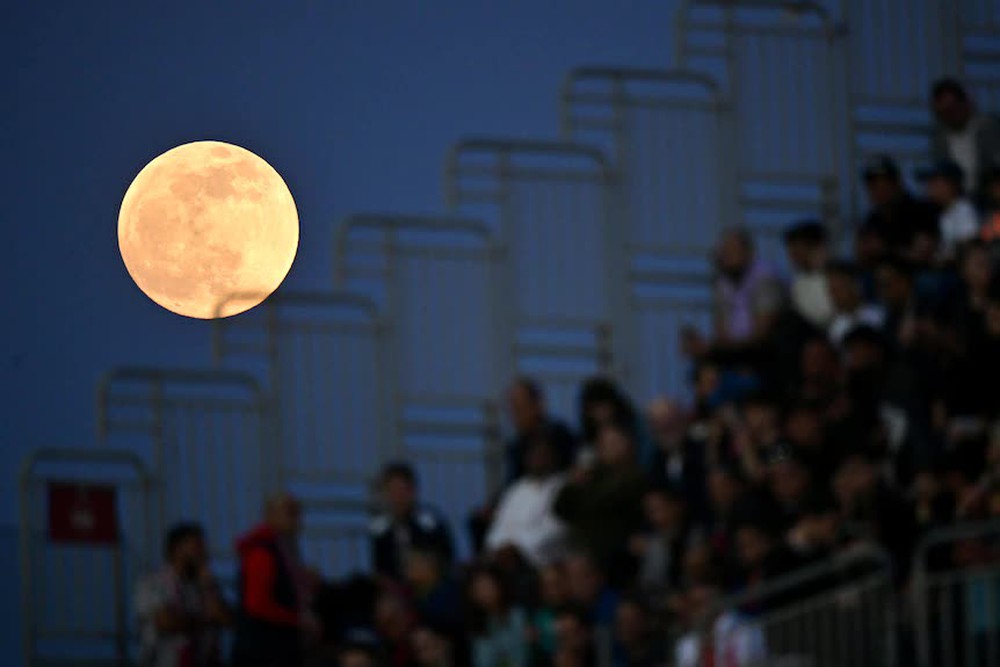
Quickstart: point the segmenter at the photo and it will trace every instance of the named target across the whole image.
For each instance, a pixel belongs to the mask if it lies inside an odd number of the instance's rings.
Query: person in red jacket
[[[303,634],[313,630],[314,624],[307,611],[310,575],[299,559],[297,539],[301,526],[301,505],[290,495],[280,494],[267,502],[265,521],[240,538],[236,546],[240,562],[239,575],[239,602],[233,650],[232,667],[299,667],[303,662],[302,647]]]

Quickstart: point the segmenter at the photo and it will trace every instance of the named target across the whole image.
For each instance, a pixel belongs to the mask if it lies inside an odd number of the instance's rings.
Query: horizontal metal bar
[[[607,181],[607,174],[603,172],[591,172],[561,168],[557,169],[547,169],[532,167],[523,167],[471,164],[473,165],[457,165],[455,175],[457,179],[486,176],[509,181],[530,179],[534,181],[545,182],[568,182],[601,183]]]
[[[127,366],[113,369],[105,374],[100,383],[106,391],[113,383],[139,381],[160,385],[173,384],[189,384],[203,386],[210,385],[236,385],[256,392],[260,392],[260,385],[252,375],[244,372],[226,369],[187,369],[134,366]]]
[[[381,231],[414,230],[419,231],[456,231],[467,232],[487,240],[493,237],[488,225],[475,218],[452,216],[437,216],[400,213],[356,213],[346,217],[338,228],[338,236],[347,238],[354,229],[375,229]]]
[[[609,79],[616,83],[634,81],[692,84],[700,85],[713,94],[718,96],[720,87],[717,81],[707,73],[688,69],[627,68],[599,65],[586,65],[573,68],[567,75],[565,81],[567,85],[572,85],[583,80],[594,79]]]
[[[601,150],[589,145],[571,142],[543,140],[527,140],[512,138],[488,137],[474,137],[462,138],[452,146],[451,152],[457,157],[466,152],[479,153],[497,153],[509,156],[520,154],[547,155],[564,155],[584,157],[594,161],[604,170],[608,170],[608,162],[604,154]]]
[[[598,344],[592,345],[572,345],[549,343],[538,343],[536,344],[515,342],[512,346],[516,353],[525,354],[543,354],[553,358],[564,357],[569,357],[574,358],[581,357],[588,358],[598,354],[607,352],[604,347]]]
[[[87,448],[73,449],[58,447],[44,447],[30,452],[21,463],[19,474],[20,482],[26,485],[32,482],[31,476],[38,466],[45,464],[73,464],[77,463],[118,464],[126,466],[134,471],[139,482],[144,483],[148,482],[151,478],[141,457],[131,451],[118,449],[96,448]]]
[[[918,543],[914,553],[914,559],[913,564],[915,572],[923,572],[925,566],[924,561],[928,550],[941,544],[981,537],[993,534],[1000,534],[1000,520],[973,522],[942,528],[938,528],[928,532]]]

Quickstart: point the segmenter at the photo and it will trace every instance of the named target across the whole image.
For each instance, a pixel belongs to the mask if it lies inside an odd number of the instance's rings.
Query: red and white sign
[[[116,490],[113,486],[90,484],[51,482],[48,486],[48,529],[49,539],[53,542],[98,545],[114,545],[118,543],[119,533]]]

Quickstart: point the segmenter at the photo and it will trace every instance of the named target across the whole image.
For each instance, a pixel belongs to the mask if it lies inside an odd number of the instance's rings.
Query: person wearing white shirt
[[[961,166],[953,160],[940,160],[928,168],[918,171],[917,175],[919,179],[925,182],[928,196],[941,210],[939,225],[941,258],[947,260],[953,260],[959,245],[978,236],[979,221],[977,212],[964,193],[965,176]]]
[[[834,314],[826,283],[827,279],[823,269],[828,255],[826,230],[820,221],[812,220],[804,220],[794,224],[785,231],[784,238],[786,253],[792,272],[790,291],[792,304],[796,312],[804,319],[816,327],[826,328]]]
[[[552,445],[546,439],[539,437],[530,442],[524,453],[525,475],[513,483],[501,497],[493,522],[487,535],[485,544],[487,552],[494,554],[506,549],[513,548],[533,566],[538,567],[551,563],[562,555],[565,545],[566,534],[565,527],[553,512],[554,500],[566,481],[564,476],[556,472],[556,456]]]
[[[848,262],[833,262],[827,266],[826,272],[828,290],[834,310],[834,315],[828,328],[828,335],[831,342],[839,348],[845,336],[856,327],[864,325],[878,329],[882,327],[886,315],[880,306],[863,303],[862,292],[859,271],[854,265]]]

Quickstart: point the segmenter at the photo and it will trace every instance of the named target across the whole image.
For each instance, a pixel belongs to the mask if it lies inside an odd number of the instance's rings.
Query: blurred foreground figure
[[[299,557],[297,539],[301,526],[301,505],[291,495],[281,494],[270,499],[266,506],[264,522],[238,540],[237,549],[240,560],[239,583],[239,605],[233,651],[232,667],[297,667],[302,664],[303,635],[316,634],[316,624],[307,613],[310,591],[310,576]]]
[[[143,667],[209,667],[221,664],[219,652],[218,636],[220,627],[230,623],[230,616],[209,566],[204,534],[201,526],[191,523],[175,525],[168,533],[165,542],[165,567],[140,582],[136,595],[135,605],[140,629],[141,645],[139,664]]]

